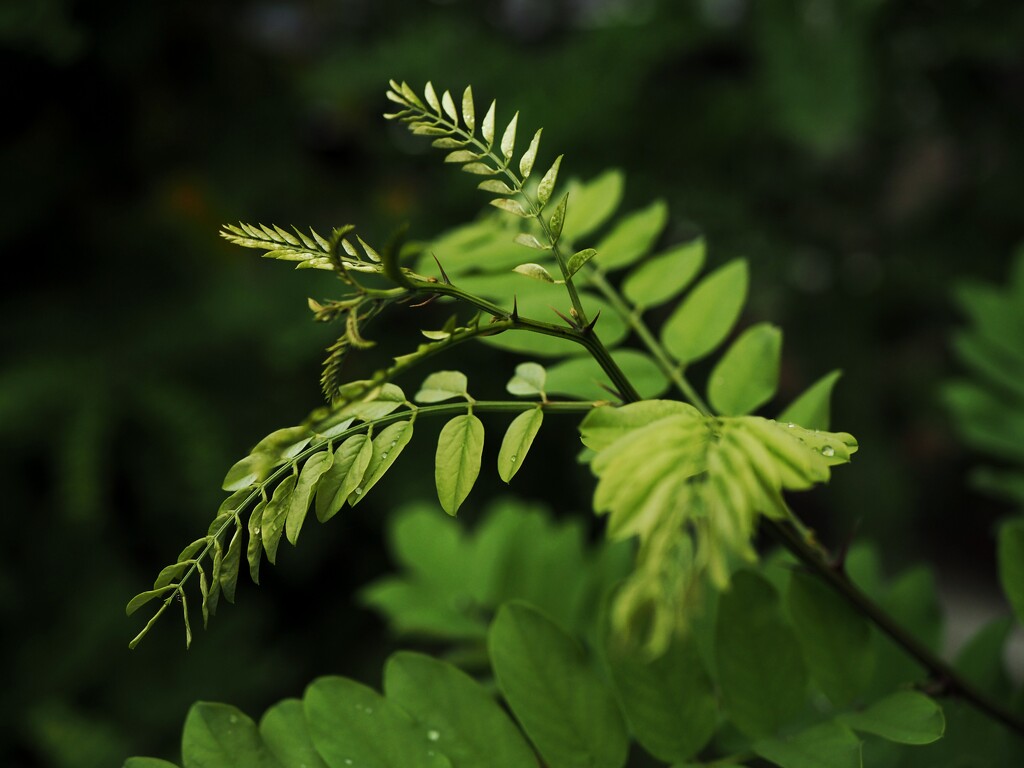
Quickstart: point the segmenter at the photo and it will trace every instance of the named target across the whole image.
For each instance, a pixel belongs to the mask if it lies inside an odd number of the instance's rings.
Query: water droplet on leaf
[[[821,450],[822,455],[826,457],[831,457],[835,455],[835,451],[833,447],[826,445]]]
[[[353,491],[356,495],[360,495],[363,493],[363,489],[361,488],[357,488]]]
[[[432,729],[427,732],[427,738],[431,741],[437,741],[440,737],[440,732],[434,729]]]

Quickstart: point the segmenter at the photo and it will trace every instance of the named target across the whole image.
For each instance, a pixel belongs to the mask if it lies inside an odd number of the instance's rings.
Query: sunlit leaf
[[[479,474],[484,440],[484,428],[479,418],[472,414],[461,414],[448,421],[440,432],[435,459],[435,481],[439,500],[443,509],[450,515],[455,515],[473,487]]]
[[[577,272],[599,252],[592,248],[588,248],[575,253],[570,257],[566,265],[566,271],[567,277],[572,277]]]
[[[775,394],[778,384],[781,354],[782,334],[778,328],[765,322],[748,328],[729,347],[710,374],[708,382],[708,400],[718,413],[729,416],[736,416],[749,414],[770,400]]]
[[[832,391],[842,372],[837,370],[827,374],[813,384],[782,412],[778,418],[780,421],[797,423],[809,429],[819,429],[826,430],[830,428],[830,405]]]
[[[542,207],[548,202],[554,189],[563,155],[558,155],[551,167],[546,171],[538,185],[537,192],[537,197]]]
[[[646,308],[656,306],[678,296],[691,282],[703,266],[705,258],[706,246],[703,238],[698,238],[689,242],[674,247],[663,253],[643,262],[627,275],[622,286],[623,296],[634,305],[640,308]]]
[[[522,178],[525,179],[530,176],[534,165],[542,132],[540,128],[534,135],[527,150],[520,159],[519,167]]]
[[[510,394],[520,396],[526,396],[543,395],[545,390],[546,372],[544,367],[536,363],[530,362],[517,364],[515,374],[505,387]]]
[[[725,338],[739,317],[746,298],[748,282],[748,272],[745,260],[734,260],[708,275],[693,289],[666,322],[661,331],[662,342],[669,353],[684,364],[700,359],[714,350]]]
[[[584,184],[572,183],[569,190],[570,204],[567,209],[563,233],[563,237],[573,243],[594,231],[610,218],[617,208],[622,196],[624,181],[622,171],[610,170]]]
[[[458,397],[463,397],[467,396],[468,381],[466,375],[459,371],[439,371],[428,376],[421,386],[415,397],[416,402],[427,403],[435,403]]]
[[[499,475],[504,482],[508,483],[516,473],[522,465],[543,421],[543,412],[539,407],[524,412],[518,415],[509,426],[504,436],[500,449],[498,459],[498,469]]]

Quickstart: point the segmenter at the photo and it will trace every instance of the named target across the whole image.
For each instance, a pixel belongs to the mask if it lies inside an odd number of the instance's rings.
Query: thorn
[[[598,310],[598,311],[594,317],[586,327],[585,326],[584,332],[588,334],[593,332],[602,310]]]
[[[431,254],[435,261],[439,269],[444,282],[449,285],[453,284],[452,283],[436,255],[433,253]]]
[[[619,402],[624,402],[625,398],[616,390],[610,386],[607,385],[597,380],[596,384],[602,389],[608,392],[614,396]]]
[[[414,304],[408,305],[412,308],[418,308],[423,307],[428,305],[432,302],[437,298],[438,294],[431,294],[428,298],[421,302]]]
[[[567,316],[558,310],[553,307],[548,307],[554,312],[572,328],[575,330],[579,331],[580,327],[578,323],[573,319]]]
[[[518,322],[519,318],[517,300],[517,296],[514,294],[513,308],[511,313],[510,318],[513,322]]]

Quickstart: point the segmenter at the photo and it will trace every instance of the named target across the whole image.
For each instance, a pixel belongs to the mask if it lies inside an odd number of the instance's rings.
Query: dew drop
[[[440,732],[434,729],[432,729],[427,731],[427,738],[431,741],[438,741],[440,737]]]
[[[363,493],[363,489],[361,488],[357,488],[353,491],[356,495],[360,495]]]
[[[795,423],[791,422],[790,422],[786,424],[788,428],[795,428]]]
[[[260,535],[261,531],[262,530],[258,527],[257,526],[254,530],[254,534],[256,535]]]
[[[833,447],[826,445],[821,450],[822,455],[826,457],[831,457],[835,455],[835,451]]]
[[[393,448],[397,443],[397,440],[394,440],[390,443],[389,448]]]
[[[353,763],[353,761],[349,758],[345,758],[344,760],[344,764],[347,765],[352,765]]]
[[[238,721],[238,717],[235,715],[231,715],[229,719],[230,719],[231,724],[236,724]]]
[[[381,458],[382,460],[387,459],[388,455],[388,453],[387,452],[383,452],[381,455]]]
[[[515,463],[517,461],[517,457],[516,455],[512,455],[510,459],[511,463]]]

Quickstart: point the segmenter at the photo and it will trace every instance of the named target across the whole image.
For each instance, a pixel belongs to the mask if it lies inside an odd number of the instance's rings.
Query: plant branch
[[[927,670],[945,693],[960,697],[988,716],[1024,736],[1024,720],[980,690],[960,674],[947,662],[922,643],[855,585],[841,568],[835,566],[821,547],[810,543],[791,523],[769,520],[769,529],[776,538],[810,570],[842,596],[858,611],[889,637],[919,664]]]

